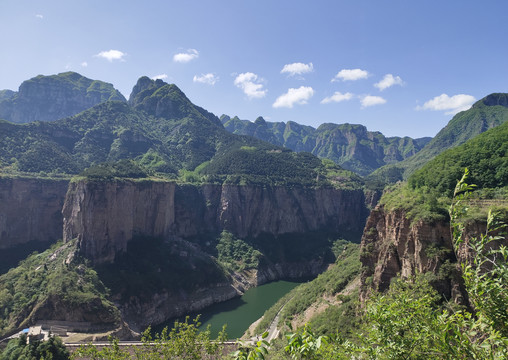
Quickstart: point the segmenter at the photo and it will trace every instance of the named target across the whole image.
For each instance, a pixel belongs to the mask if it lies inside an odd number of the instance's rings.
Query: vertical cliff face
[[[240,238],[255,238],[261,234],[269,234],[274,237],[287,234],[300,234],[308,232],[320,232],[333,233],[361,231],[367,214],[362,191],[348,191],[325,188],[314,189],[299,187],[288,188],[278,187],[236,186],[226,185],[182,186],[167,182],[135,182],[129,181],[97,182],[80,181],[70,184],[63,211],[64,217],[64,241],[78,238],[83,253],[97,263],[113,261],[117,253],[125,251],[129,240],[136,236],[189,239],[207,234],[217,234],[226,229]]]
[[[63,220],[61,212],[68,184],[68,180],[53,180],[13,178],[0,178],[0,249],[7,249],[33,241],[42,242],[54,241],[62,238],[62,230]]]
[[[456,299],[463,296],[460,277],[454,276],[458,270],[451,239],[450,227],[448,221],[427,222],[422,220],[410,221],[403,210],[386,211],[381,205],[371,212],[367,221],[361,243],[361,260],[363,267],[360,299],[364,301],[372,289],[382,291],[389,287],[391,279],[398,274],[405,277],[420,273],[430,272],[435,274],[434,284],[438,291],[448,299],[452,298]]]
[[[64,242],[77,237],[81,251],[84,255],[98,263],[113,261],[116,253],[127,250],[127,242],[135,236],[166,237],[175,219],[174,206],[174,196],[175,184],[167,182],[146,182],[114,181],[112,182],[74,182],[70,184],[63,210],[64,222]]]
[[[358,232],[363,229],[367,211],[362,191],[344,191],[327,188],[236,186],[228,185],[179,185],[169,182],[119,180],[107,182],[93,182],[84,180],[70,183],[63,210],[64,218],[64,242],[77,238],[81,253],[93,262],[100,274],[115,278],[111,283],[115,301],[121,305],[122,315],[132,328],[140,329],[151,323],[159,323],[169,318],[201,309],[206,306],[238,295],[247,288],[275,279],[316,275],[325,268],[328,259],[319,248],[328,244],[327,235],[339,236],[343,232]],[[267,249],[259,268],[232,274],[226,273],[212,256],[215,249],[215,240],[222,230],[227,230],[257,248]],[[132,278],[119,279],[128,271],[135,273],[142,268],[144,280],[132,289]],[[139,288],[147,284],[158,284],[155,288],[149,286],[143,290]],[[294,250],[300,246],[305,250]]]
[[[271,188],[230,186],[226,185],[222,188],[218,218],[221,227],[243,238],[250,236],[255,237],[263,233],[278,235],[290,233],[302,233],[316,231],[338,232],[342,230],[348,230],[352,231],[360,229],[366,216],[363,192],[359,191],[346,191],[327,188],[293,188],[281,187]]]

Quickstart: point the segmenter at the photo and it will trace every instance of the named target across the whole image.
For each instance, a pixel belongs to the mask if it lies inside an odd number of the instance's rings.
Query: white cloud
[[[310,87],[301,86],[300,88],[292,88],[288,89],[287,93],[284,94],[278,97],[272,106],[275,108],[283,107],[292,108],[294,104],[306,104],[309,99],[314,95],[314,90]]]
[[[464,94],[460,94],[452,96],[451,97],[444,93],[426,102],[425,102],[423,106],[417,106],[416,110],[427,110],[442,111],[446,111],[445,114],[449,115],[453,115],[461,111],[469,109],[476,100],[473,96]]]
[[[321,104],[325,104],[333,102],[339,102],[351,100],[353,98],[353,94],[348,92],[343,94],[340,92],[335,92],[332,96],[324,98],[321,102]]]
[[[399,76],[395,76],[395,77],[391,74],[386,74],[383,78],[382,80],[377,83],[373,85],[378,88],[381,92],[382,91],[392,86],[397,85],[401,85],[399,86],[405,85],[403,81]]]
[[[173,57],[173,61],[176,62],[183,63],[187,63],[199,57],[199,52],[195,49],[189,49],[185,52],[176,54]]]
[[[264,81],[255,74],[250,72],[245,72],[247,73],[242,73],[237,76],[234,81],[235,86],[243,90],[244,93],[250,98],[261,98],[265,96],[268,90],[263,89],[263,84],[259,83]]]
[[[332,82],[337,81],[353,81],[367,78],[369,75],[368,71],[360,69],[341,69],[332,80]]]
[[[368,107],[376,105],[385,104],[387,101],[383,98],[379,96],[365,95],[361,100],[362,107]]]
[[[114,60],[126,61],[124,60],[124,56],[127,55],[121,51],[112,49],[112,50],[107,51],[103,51],[95,55],[96,57],[100,57],[105,59],[111,62]]]
[[[168,75],[164,73],[165,74],[163,74],[156,75],[150,78],[153,80],[159,80],[157,79],[163,80],[168,78]]]
[[[289,76],[294,76],[312,72],[313,70],[313,65],[312,63],[306,64],[298,62],[297,63],[293,63],[284,65],[284,66],[280,73],[288,73]]]
[[[43,19],[43,15],[41,14],[36,14],[35,17],[39,19]]]
[[[205,84],[214,85],[219,79],[220,78],[216,75],[212,73],[209,73],[205,74],[201,74],[201,76],[198,76],[196,74],[193,78],[193,82],[203,83]]]
[[[85,61],[86,62],[82,62],[80,65],[83,67],[87,67],[88,65],[89,64]]]

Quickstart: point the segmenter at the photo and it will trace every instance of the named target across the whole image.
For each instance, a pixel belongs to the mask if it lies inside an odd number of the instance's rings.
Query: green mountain
[[[270,182],[279,184],[288,182],[312,184],[324,182],[329,175],[359,182],[358,178],[336,166],[325,164],[310,154],[296,154],[287,149],[273,145],[251,137],[234,135],[226,131],[216,116],[193,104],[176,85],[141,77],[134,87],[128,102],[114,101],[103,102],[74,116],[50,122],[37,122],[18,124],[0,120],[0,167],[6,172],[69,174],[77,174],[92,166],[129,159],[133,160],[149,172],[176,178],[181,171],[196,171],[192,173],[184,173],[186,180],[222,182],[230,175],[240,175],[227,181],[235,183],[248,181],[262,183]],[[86,173],[97,175],[111,173],[110,169],[103,168]]]
[[[89,79],[75,72],[65,72],[57,75],[45,76],[39,75],[22,83],[19,88],[18,92],[7,90],[0,91],[0,118],[16,123],[26,123],[34,121],[50,121],[74,115],[102,102],[112,100],[125,101],[123,95],[110,84],[101,81]]]
[[[409,185],[413,188],[427,187],[451,196],[457,181],[462,175],[466,166],[470,172],[469,182],[475,184],[481,189],[492,188],[498,188],[508,186],[508,121],[497,127],[489,130],[458,146],[445,151],[437,156],[411,175],[408,180]]]
[[[402,179],[406,179],[414,172],[437,155],[446,150],[462,144],[476,136],[507,121],[508,119],[508,94],[504,93],[493,93],[480,100],[473,105],[471,109],[456,114],[448,124],[419,152],[395,165],[389,165],[381,168],[376,171],[370,176],[370,180],[379,180],[386,183],[392,183]]]
[[[500,208],[506,208],[506,199],[508,195],[508,121],[496,127],[491,129],[479,135],[459,146],[446,150],[409,176],[407,182],[398,184],[384,194],[380,201],[387,210],[402,209],[410,219],[437,220],[448,220],[448,209],[457,181],[464,173],[464,169],[468,168],[470,173],[468,183],[477,185],[481,190],[474,195],[481,198],[502,200],[493,203]],[[483,216],[486,209],[479,209],[476,214]]]
[[[376,169],[384,165],[397,163],[415,154],[429,142],[430,138],[413,139],[408,137],[386,137],[379,132],[370,132],[363,125],[347,124],[335,124],[327,123],[320,125],[317,129],[290,121],[286,122],[267,122],[260,116],[253,122],[246,120],[241,120],[237,117],[231,118],[223,114],[221,121],[226,129],[235,134],[248,135],[298,152],[302,151],[309,152],[319,157],[330,159],[344,168],[358,173],[363,176],[367,175]]]
[[[234,143],[243,143],[242,138],[227,133],[216,118],[193,105],[177,87],[160,81],[156,82],[142,77],[135,86],[129,102],[109,101],[101,103],[74,116],[51,122],[35,122],[19,125],[4,121],[0,122],[0,138],[3,145],[0,151],[0,160],[5,167],[24,172],[51,172],[75,174],[90,166],[106,162],[112,162],[124,159],[135,159],[141,164],[154,171],[173,175],[181,168],[193,169],[203,162],[211,159],[217,151],[228,148]],[[251,139],[247,144],[260,143]]]

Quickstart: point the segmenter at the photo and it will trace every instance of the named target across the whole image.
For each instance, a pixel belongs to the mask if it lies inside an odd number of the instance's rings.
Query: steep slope
[[[331,239],[352,238],[362,232],[366,213],[363,190],[342,190],[329,187],[250,185],[181,185],[166,181],[116,179],[99,182],[87,180],[73,181],[70,186],[63,211],[64,219],[64,242],[77,241],[80,254],[93,264],[119,304],[125,319],[136,329],[171,318],[238,295],[247,288],[276,279],[316,276],[332,261]],[[235,238],[234,242],[221,241],[227,234]],[[250,253],[257,254],[255,260],[244,261]]]
[[[412,139],[408,137],[386,137],[378,132],[369,132],[363,125],[345,124],[322,124],[317,129],[292,122],[267,122],[260,116],[253,122],[246,120],[241,120],[237,117],[231,118],[223,114],[221,120],[225,128],[234,134],[249,135],[274,144],[285,147],[298,152],[303,151],[310,152],[314,155],[332,160],[346,169],[354,171],[363,176],[384,165],[396,163],[415,154],[428,142],[431,138]]]
[[[363,266],[361,295],[364,299],[371,289],[384,290],[388,288],[391,279],[398,274],[409,276],[419,272],[428,272],[433,274],[433,284],[447,298],[457,299],[465,295],[461,286],[460,271],[456,261],[463,262],[468,256],[468,249],[462,246],[458,252],[452,246],[447,210],[457,181],[462,175],[466,166],[470,169],[471,177],[468,183],[474,183],[481,188],[469,204],[469,218],[465,219],[467,237],[477,236],[485,229],[486,211],[491,205],[508,214],[508,122],[485,132],[457,147],[445,151],[409,177],[408,182],[392,188],[383,195],[379,205],[369,216],[362,239],[362,262]]]
[[[0,274],[17,265],[17,263],[34,251],[40,251],[45,249],[57,239],[62,237],[63,218],[61,213],[69,181],[64,180],[25,178],[8,178],[0,176]]]
[[[76,242],[70,242],[66,244],[56,244],[41,254],[33,254],[7,273],[0,276],[0,308],[2,312],[0,316],[0,336],[11,334],[17,330],[40,323],[51,324],[51,319],[70,329],[76,327],[100,330],[113,329],[120,326],[120,314],[115,305],[107,299],[108,292],[94,270],[87,266],[84,261],[76,256]]]
[[[454,116],[446,126],[418,153],[410,157],[395,165],[388,165],[374,172],[369,179],[381,179],[386,183],[393,183],[399,180],[406,179],[415,171],[437,155],[446,150],[459,145],[476,136],[507,121],[508,119],[508,94],[502,93],[493,93],[480,100],[473,105],[471,109],[461,112]]]
[[[101,81],[89,79],[73,72],[67,72],[56,75],[46,76],[40,75],[22,83],[16,93],[6,90],[0,92],[0,118],[16,123],[26,123],[34,121],[50,121],[74,115],[102,102],[112,100],[125,101],[123,95],[110,84]]]
[[[89,279],[95,287],[101,279],[112,291],[109,300],[119,304],[122,318],[137,329],[236,296],[249,287],[274,279],[317,275],[332,261],[331,239],[360,234],[367,214],[361,178],[327,160],[321,160],[310,153],[297,153],[252,137],[235,135],[226,131],[217,117],[193,104],[176,86],[144,77],[138,81],[128,102],[106,101],[74,116],[54,121],[23,124],[0,121],[0,159],[3,173],[11,179],[22,176],[44,177],[53,182],[59,172],[66,176],[81,173],[70,181],[62,214],[54,219],[64,223],[65,246],[73,247],[57,262],[68,265],[60,268],[56,292],[47,304],[44,289],[51,274],[32,276],[38,280],[22,293],[29,300],[14,298],[12,284],[20,287],[29,271],[53,267],[45,259],[54,259],[52,254],[30,257],[29,268],[18,267],[10,272],[9,281],[0,284],[0,299],[7,302],[0,310],[3,329],[11,329],[43,319],[102,322],[78,311],[71,313],[67,304],[61,301],[69,280],[84,286]],[[32,212],[42,212],[53,200],[58,203],[60,194],[49,200],[32,191],[36,186],[31,187],[29,196],[41,202]],[[89,296],[72,287],[75,305],[87,309]],[[98,280],[79,265],[93,264],[99,275]],[[100,315],[110,307],[92,297]],[[28,230],[35,215],[19,219]],[[7,198],[19,214],[26,202],[17,204]],[[24,305],[31,314],[22,312]],[[235,241],[224,241],[230,235]],[[8,181],[0,184],[8,189]],[[101,289],[100,296],[108,296]],[[43,307],[43,312],[32,312]],[[234,251],[238,245],[243,251]]]
[[[358,296],[359,278],[361,265],[359,259],[359,246],[344,240],[336,240],[333,247],[337,258],[334,264],[313,280],[300,285],[292,290],[280,299],[264,313],[263,317],[251,325],[247,335],[250,337],[261,334],[268,329],[277,316],[278,321],[275,325],[280,329],[289,322],[296,328],[310,323],[312,329],[323,334],[333,334],[338,332],[343,336],[353,329],[351,322],[356,317],[354,305]]]
[[[36,122],[25,124],[15,124],[5,121],[0,121],[0,166],[7,172],[51,173],[76,174],[90,166],[105,162],[117,161],[123,159],[134,159],[152,171],[168,174],[176,174],[181,168],[192,170],[197,166],[217,155],[224,154],[234,148],[245,146],[257,146],[269,149],[275,147],[256,139],[234,135],[227,132],[214,115],[196,106],[174,85],[167,84],[161,81],[154,81],[145,77],[140,79],[134,89],[129,103],[114,101],[104,102],[72,117],[50,122]]]

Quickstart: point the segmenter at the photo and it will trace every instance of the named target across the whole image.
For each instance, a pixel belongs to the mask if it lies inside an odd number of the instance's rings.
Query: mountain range
[[[39,77],[23,82],[18,92],[3,90],[0,97],[0,200],[0,255],[11,258],[16,249],[25,248],[23,258],[33,250],[47,249],[39,255],[32,255],[0,277],[0,334],[5,334],[46,319],[86,324],[98,329],[114,329],[127,338],[136,330],[241,294],[247,288],[275,279],[315,276],[348,249],[342,239],[358,241],[364,227],[360,255],[363,264],[360,295],[365,298],[370,288],[384,290],[398,271],[409,274],[419,271],[434,271],[445,294],[455,297],[454,286],[461,286],[446,273],[458,260],[446,255],[451,248],[446,212],[450,190],[465,166],[471,167],[472,178],[494,199],[502,198],[507,184],[506,121],[508,117],[508,94],[490,94],[466,111],[457,114],[433,140],[389,137],[354,124],[324,124],[316,129],[291,122],[272,123],[259,118],[252,122],[213,114],[192,103],[176,85],[141,76],[127,101],[109,84],[85,78],[75,72]],[[409,181],[387,189],[378,207],[368,214],[377,201],[369,198],[369,183],[378,187],[408,177]],[[360,272],[357,258],[335,289],[341,289]],[[438,250],[447,256],[430,257]],[[333,275],[328,274],[326,282],[333,283]],[[50,246],[63,233],[62,241]]]
[[[317,129],[290,121],[286,122],[267,122],[260,116],[253,122],[246,120],[241,120],[237,117],[230,118],[226,115],[222,115],[221,120],[227,130],[235,134],[248,135],[299,152],[303,151],[311,153],[319,157],[330,159],[344,168],[355,172],[362,176],[367,175],[384,165],[397,163],[417,153],[430,141],[428,137],[416,139],[405,137],[386,137],[379,132],[368,131],[365,126],[357,124],[336,124],[328,123],[320,125]]]

